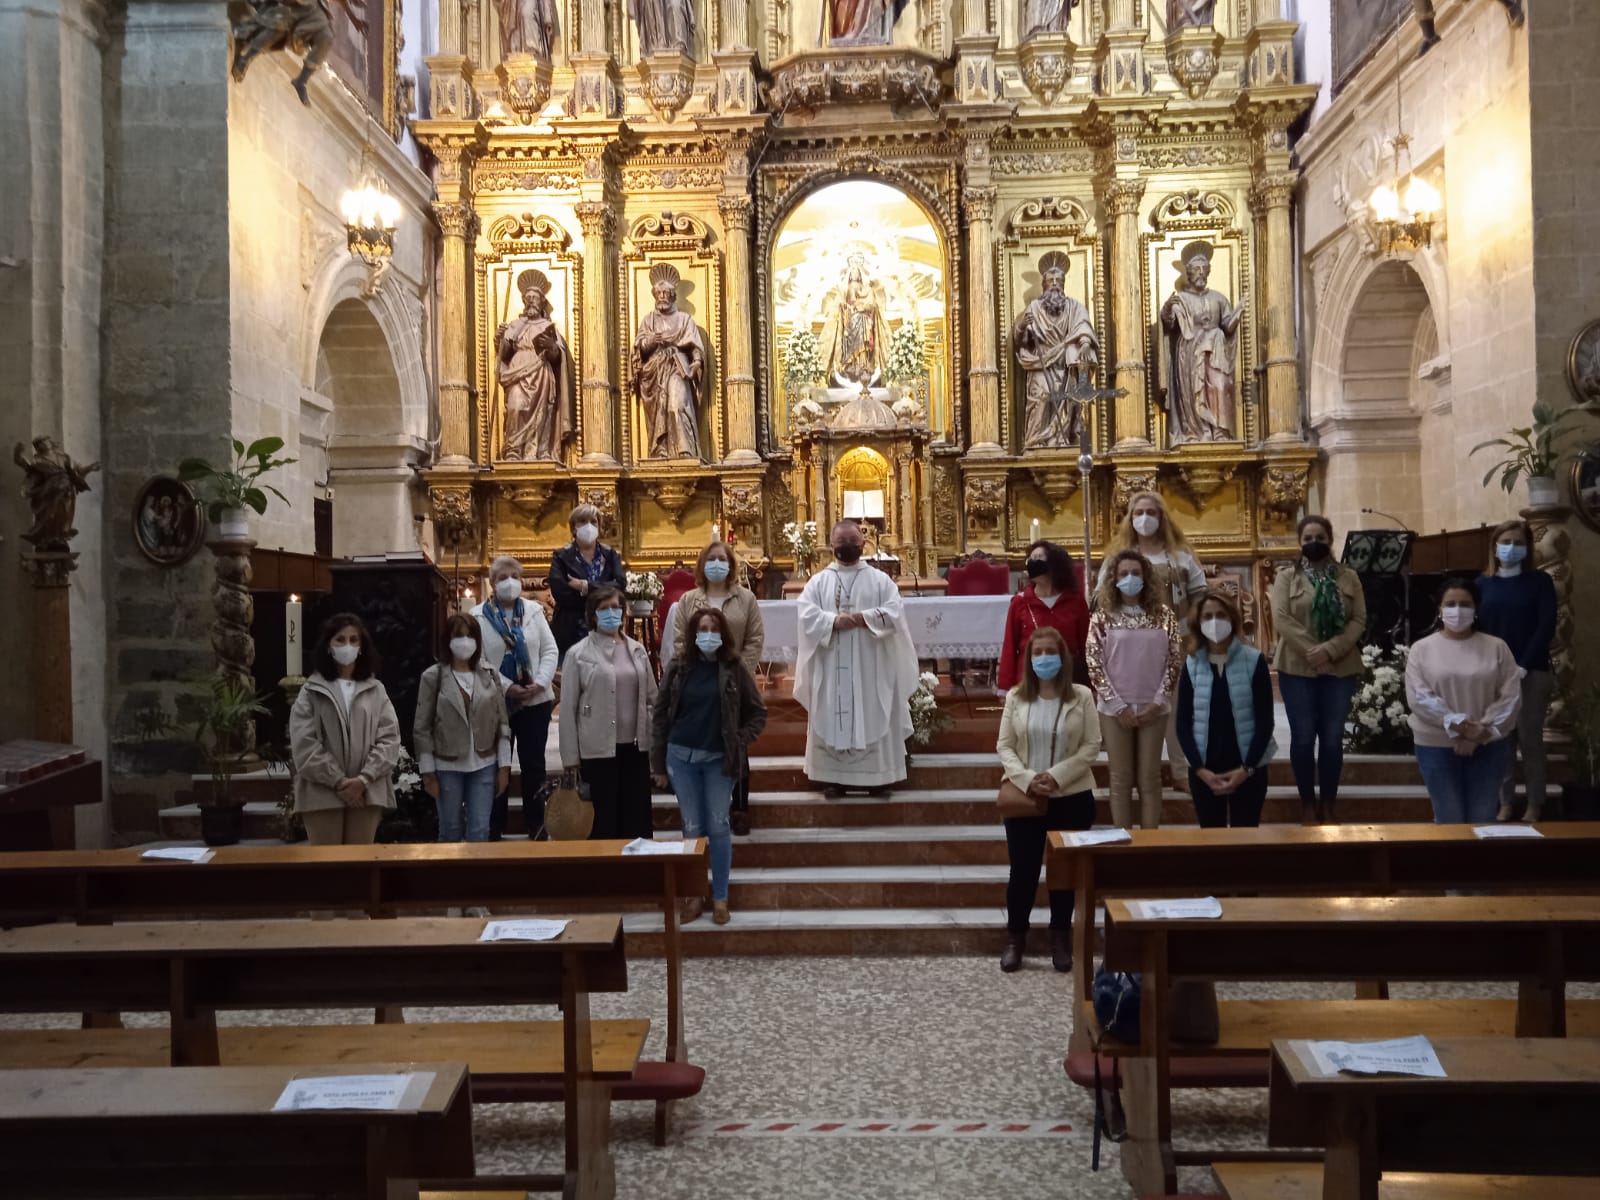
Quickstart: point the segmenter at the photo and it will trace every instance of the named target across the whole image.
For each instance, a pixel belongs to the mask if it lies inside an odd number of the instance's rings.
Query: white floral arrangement
[[[816,551],[818,534],[816,521],[807,521],[802,523],[790,522],[783,527],[782,536],[797,561],[808,561]]]
[[[802,327],[794,330],[784,344],[784,369],[785,383],[790,390],[810,386],[822,378],[825,368],[821,355],[819,336],[809,328]]]
[[[656,572],[634,572],[630,571],[626,573],[625,594],[629,600],[659,600],[664,593],[664,583]]]
[[[926,357],[920,330],[915,321],[905,321],[891,335],[886,367],[886,374],[890,380],[904,384],[919,379],[926,374]]]
[[[913,729],[908,741],[920,746],[926,746],[939,734],[953,725],[954,719],[938,705],[934,692],[938,683],[937,676],[930,672],[922,672],[919,677],[918,686],[909,700]]]
[[[1350,751],[1379,754],[1411,754],[1414,748],[1405,689],[1405,677],[1408,649],[1402,645],[1387,651],[1370,644],[1362,649],[1363,676],[1352,706],[1351,721],[1345,742]]]
[[[404,798],[421,789],[422,781],[418,765],[408,752],[402,749],[398,760],[391,776],[392,787],[397,801]]]

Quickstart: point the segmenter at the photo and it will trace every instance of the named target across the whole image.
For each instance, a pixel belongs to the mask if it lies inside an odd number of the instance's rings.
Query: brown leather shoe
[[[713,901],[713,911],[712,922],[717,925],[727,925],[731,919],[728,902],[725,900]]]
[[[1052,964],[1056,972],[1069,973],[1073,970],[1074,960],[1072,944],[1072,935],[1070,930],[1051,928],[1051,942]]]
[[[687,898],[680,901],[679,914],[680,924],[692,923],[703,915],[705,906],[702,898]]]
[[[1022,968],[1027,938],[1026,933],[1007,933],[1007,944],[1000,961],[1001,970],[1006,973],[1012,973]]]

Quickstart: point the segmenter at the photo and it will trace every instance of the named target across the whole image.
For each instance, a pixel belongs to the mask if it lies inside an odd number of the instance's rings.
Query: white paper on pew
[[[1343,1073],[1364,1074],[1397,1074],[1444,1079],[1446,1073],[1427,1036],[1417,1036],[1373,1042],[1328,1041],[1308,1041],[1304,1043],[1317,1070],[1324,1075]]]
[[[641,838],[636,838],[623,847],[622,853],[626,855],[644,855],[683,854],[692,843],[687,841],[660,840]]]
[[[1128,842],[1132,841],[1131,832],[1122,828],[1105,828],[1065,832],[1063,838],[1066,845],[1074,847],[1083,847]]]
[[[561,936],[569,922],[564,919],[521,919],[517,920],[491,920],[486,923],[479,939],[484,942],[503,941],[549,941]]]
[[[145,850],[140,857],[144,859],[179,861],[193,863],[203,863],[215,858],[215,850],[204,847],[165,847]]]
[[[1187,899],[1134,901],[1127,902],[1130,911],[1136,918],[1149,920],[1170,919],[1216,919],[1223,915],[1222,905],[1215,897]]]
[[[1543,834],[1533,826],[1519,823],[1475,826],[1473,832],[1480,839],[1543,839]]]
[[[272,1111],[345,1110],[396,1111],[403,1108],[416,1109],[435,1079],[431,1071],[414,1073],[312,1077],[290,1080],[275,1103]]]

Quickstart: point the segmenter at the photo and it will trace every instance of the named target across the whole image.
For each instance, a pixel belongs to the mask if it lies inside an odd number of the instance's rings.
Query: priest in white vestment
[[[835,527],[830,538],[836,559],[809,580],[799,599],[799,645],[793,694],[808,713],[805,770],[812,782],[823,784],[827,798],[840,798],[847,787],[881,794],[906,777],[906,740],[912,731],[909,701],[918,684],[917,656],[905,621],[902,601],[896,581],[860,559],[865,543],[860,527],[846,520]]]

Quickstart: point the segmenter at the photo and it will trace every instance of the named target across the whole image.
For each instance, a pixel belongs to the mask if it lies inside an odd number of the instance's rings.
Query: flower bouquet
[[[822,360],[818,336],[809,328],[802,327],[794,330],[784,344],[783,359],[786,390],[792,393],[808,388],[822,378],[825,367]]]
[[[915,322],[907,321],[893,331],[887,356],[886,373],[891,381],[904,385],[920,379],[927,371],[924,346],[920,331]]]
[[[918,687],[912,694],[909,701],[913,728],[908,740],[919,746],[927,746],[937,735],[954,725],[954,718],[938,705],[934,692],[938,682],[937,676],[930,672],[924,672],[919,675]]]
[[[818,532],[816,522],[812,521],[786,523],[782,532],[782,539],[788,545],[796,563],[797,571],[803,577],[809,570],[811,562],[816,552]]]
[[[1361,649],[1364,673],[1352,706],[1351,720],[1345,740],[1349,751],[1376,754],[1411,754],[1414,748],[1404,683],[1408,649],[1400,645],[1389,651],[1370,645]]]
[[[626,575],[625,594],[631,611],[636,615],[648,615],[664,593],[664,585],[659,575],[652,571],[638,572],[629,571]]]

